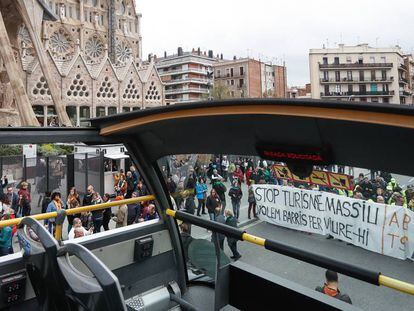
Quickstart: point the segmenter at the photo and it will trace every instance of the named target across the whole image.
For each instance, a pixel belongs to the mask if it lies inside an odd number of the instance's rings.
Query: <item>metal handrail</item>
[[[85,212],[93,211],[107,209],[105,208],[116,206],[128,204],[155,200],[155,196],[151,195],[139,197],[133,198],[120,200],[97,204],[95,205],[86,206],[64,210],[65,215],[70,215],[79,214]],[[19,225],[24,217],[17,218],[6,220],[0,221],[0,228],[2,228],[10,226]],[[49,212],[51,213],[46,213],[29,216],[25,217],[30,217],[39,220],[44,220],[58,217],[58,212]]]
[[[276,241],[266,239],[246,233],[245,231],[222,224],[201,218],[184,212],[167,209],[166,214],[174,218],[191,223],[196,225],[231,237],[239,240],[244,241],[264,247],[268,250],[294,258],[317,266],[336,271],[349,276],[378,286],[382,285],[407,294],[414,295],[414,284],[405,282],[383,275],[379,272],[372,271],[367,269],[336,260],[322,255],[304,250]]]

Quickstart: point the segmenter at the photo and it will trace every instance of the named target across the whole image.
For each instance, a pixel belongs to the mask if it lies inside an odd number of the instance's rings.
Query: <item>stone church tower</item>
[[[135,0],[0,0],[0,125],[29,125],[54,126],[58,124],[68,126],[83,126],[88,124],[87,118],[108,115],[156,106],[164,105],[164,88],[152,58],[146,62],[142,62],[142,39],[140,29],[141,15],[136,13]],[[6,29],[7,33],[1,36],[2,28]]]

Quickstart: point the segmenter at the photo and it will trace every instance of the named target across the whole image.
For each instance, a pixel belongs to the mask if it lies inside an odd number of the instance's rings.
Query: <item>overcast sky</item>
[[[231,58],[235,55],[242,57],[249,56],[275,62],[285,61],[288,69],[288,85],[303,85],[309,82],[308,53],[310,48],[321,48],[323,44],[333,47],[342,40],[346,44],[368,43],[372,46],[387,47],[399,44],[406,53],[414,53],[414,1],[410,0],[248,0],[209,0],[205,1],[193,0],[136,0],[138,12],[142,13],[142,29],[144,58],[150,53],[160,56],[166,51],[170,54],[176,51],[178,46],[182,46],[185,50],[200,47],[204,50],[212,49],[214,54],[223,53],[226,58]]]

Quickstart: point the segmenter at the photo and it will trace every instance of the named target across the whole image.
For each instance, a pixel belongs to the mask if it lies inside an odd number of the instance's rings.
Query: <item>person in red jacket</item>
[[[240,167],[241,166],[237,165],[236,168],[235,172],[233,174],[233,178],[237,178],[239,182],[239,183],[243,183],[244,181],[244,176],[243,172]]]

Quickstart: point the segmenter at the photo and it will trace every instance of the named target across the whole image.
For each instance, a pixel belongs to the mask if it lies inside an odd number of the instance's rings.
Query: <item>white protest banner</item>
[[[297,230],[324,235],[329,234],[336,238],[375,252],[402,259],[414,258],[414,212],[400,206],[380,204],[374,202],[355,199],[326,192],[316,191],[273,185],[253,185],[257,206],[258,215],[261,220],[281,226]]]

